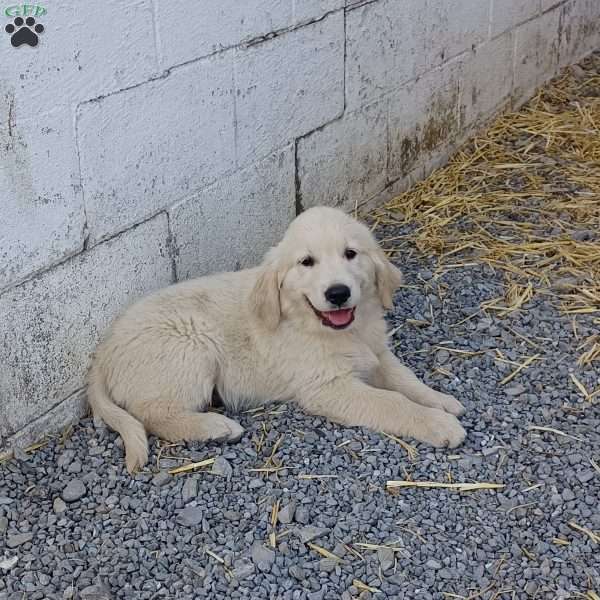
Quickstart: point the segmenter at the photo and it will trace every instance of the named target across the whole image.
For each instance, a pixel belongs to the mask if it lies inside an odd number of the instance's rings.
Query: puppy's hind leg
[[[193,412],[189,411],[165,415],[158,419],[153,418],[147,419],[145,424],[148,431],[163,439],[175,442],[184,440],[195,441],[226,441],[230,442],[239,441],[243,434],[244,430],[237,422],[221,414],[210,412]]]
[[[240,439],[244,430],[237,422],[220,414],[206,411],[210,404],[216,379],[217,365],[213,355],[208,348],[202,353],[197,346],[194,353],[185,350],[190,348],[182,344],[167,346],[169,362],[165,367],[157,363],[153,371],[149,369],[146,374],[144,400],[138,401],[132,411],[143,422],[147,432],[169,441],[236,441]]]
[[[188,381],[183,377],[179,380],[178,385],[173,384],[173,390],[169,393],[164,390],[163,395],[167,395],[144,414],[144,424],[148,432],[152,433],[163,439],[171,441],[237,441],[242,437],[244,430],[237,422],[221,414],[212,412],[205,412],[210,404],[213,391],[213,379],[212,374],[204,378],[197,375],[195,382]],[[172,398],[167,397],[172,394]]]

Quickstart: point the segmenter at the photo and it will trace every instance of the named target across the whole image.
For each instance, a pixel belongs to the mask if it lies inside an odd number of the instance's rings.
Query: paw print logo
[[[13,22],[6,25],[5,30],[8,34],[12,34],[10,39],[13,46],[16,47],[26,44],[32,47],[37,45],[39,40],[38,35],[44,31],[44,26],[41,24],[36,22],[34,18],[30,16],[25,21],[20,17],[16,17]]]

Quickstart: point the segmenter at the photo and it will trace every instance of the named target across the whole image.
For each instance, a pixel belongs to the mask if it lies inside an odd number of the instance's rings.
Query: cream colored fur
[[[422,383],[388,349],[383,311],[392,307],[393,292],[401,283],[400,271],[389,262],[366,227],[335,208],[317,207],[306,211],[293,221],[281,242],[269,251],[261,267],[199,278],[168,287],[132,305],[114,324],[97,350],[89,374],[88,398],[94,413],[120,434],[125,443],[127,468],[131,472],[144,466],[148,459],[147,432],[168,440],[239,440],[244,430],[235,420],[208,410],[214,389],[232,411],[270,401],[294,401],[307,411],[346,425],[362,426],[400,436],[409,436],[439,447],[456,447],[466,435],[456,417],[464,412],[462,405],[451,396],[436,392]],[[338,330],[325,326],[315,312],[332,310],[323,293],[331,284],[347,284],[352,294],[346,305],[355,307],[355,321],[346,329]],[[300,263],[307,256],[313,257],[314,266],[305,266]],[[344,256],[347,247],[357,252],[353,260]]]

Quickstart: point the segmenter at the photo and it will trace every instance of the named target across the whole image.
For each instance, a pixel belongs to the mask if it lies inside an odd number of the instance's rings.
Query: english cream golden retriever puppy
[[[239,440],[244,430],[235,420],[208,410],[215,390],[227,408],[234,411],[268,401],[294,401],[309,413],[321,415],[339,423],[415,438],[437,447],[455,447],[462,442],[466,434],[456,417],[465,411],[454,397],[429,389],[388,349],[384,310],[392,308],[393,292],[401,283],[400,271],[388,261],[368,228],[337,209],[317,206],[304,212],[291,223],[282,241],[268,252],[260,267],[204,277],[170,286],[132,305],[113,325],[94,357],[88,379],[88,398],[94,413],[123,436],[127,468],[132,473],[148,461],[147,432],[168,440]]]

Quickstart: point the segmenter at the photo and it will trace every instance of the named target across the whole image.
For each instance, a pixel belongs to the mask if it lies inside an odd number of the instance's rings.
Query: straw
[[[519,111],[499,117],[485,133],[474,138],[455,154],[448,164],[371,214],[376,223],[410,226],[409,233],[385,242],[386,249],[393,255],[409,244],[423,254],[438,257],[437,277],[456,265],[483,264],[504,275],[505,292],[502,297],[490,299],[482,304],[483,312],[494,312],[501,317],[518,310],[526,310],[534,297],[542,293],[550,296],[557,309],[575,317],[600,314],[600,98],[585,91],[600,86],[600,78],[587,58],[577,78],[568,68]],[[582,368],[600,359],[600,341],[595,339],[588,342],[579,360]]]
[[[169,474],[174,475],[196,470],[196,469],[212,465],[216,460],[213,458],[209,458],[202,461],[190,463],[173,469],[169,470]]]
[[[438,488],[455,489],[462,492],[467,491],[487,490],[500,489],[505,488],[504,484],[494,483],[450,483],[427,481],[415,481],[400,480],[396,481],[387,481],[386,486],[387,490],[397,490],[401,488],[428,488],[433,489]]]

